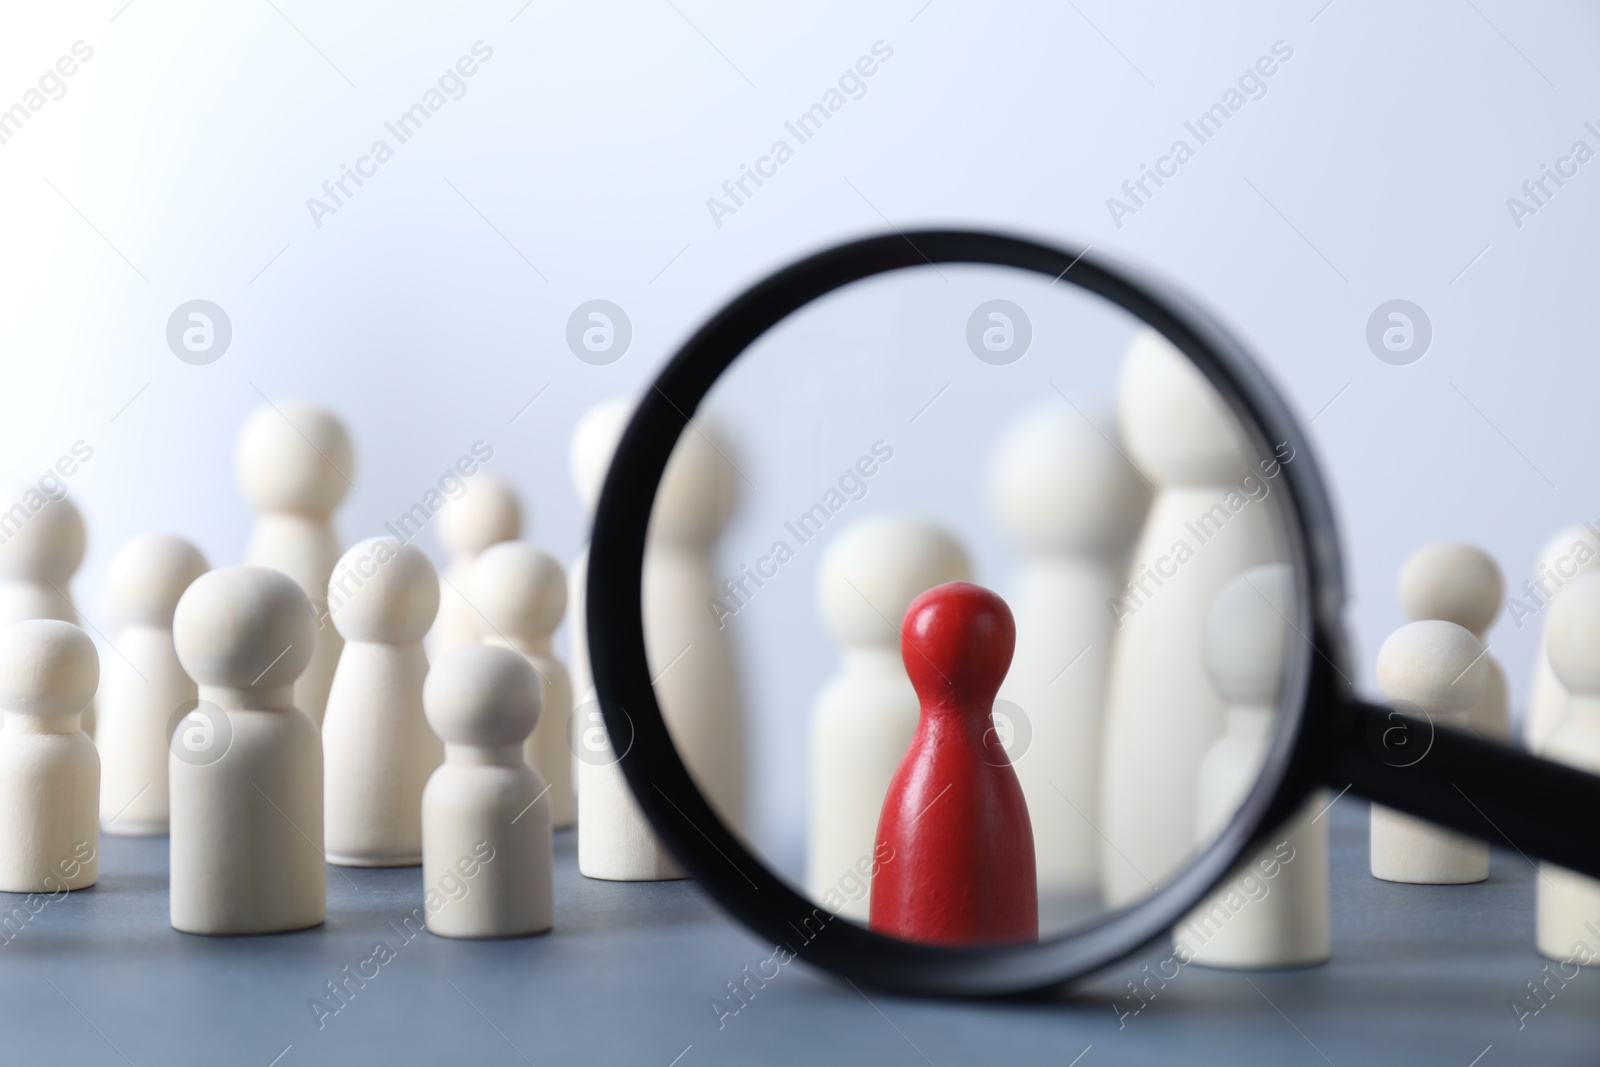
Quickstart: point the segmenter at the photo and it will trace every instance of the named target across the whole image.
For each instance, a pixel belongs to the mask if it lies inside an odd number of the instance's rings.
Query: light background
[[[1393,587],[1403,557],[1425,541],[1449,536],[1484,544],[1519,586],[1544,540],[1561,524],[1600,517],[1600,476],[1592,459],[1597,378],[1592,310],[1600,162],[1591,162],[1519,229],[1505,201],[1600,123],[1594,51],[1600,12],[1576,3],[1523,6],[1500,0],[1388,6],[1362,0],[1194,9],[1100,2],[998,7],[955,0],[741,7],[686,0],[591,5],[514,1],[435,10],[370,3],[323,9],[294,0],[226,6],[116,0],[79,6],[8,6],[0,20],[0,107],[10,107],[79,39],[94,55],[0,150],[0,468],[28,479],[83,439],[95,454],[70,484],[91,525],[91,552],[74,590],[94,622],[110,552],[137,532],[169,528],[195,538],[215,564],[237,561],[252,519],[231,480],[233,435],[262,399],[314,398],[341,411],[356,436],[359,466],[338,527],[352,541],[408,508],[479,438],[531,504],[534,538],[567,561],[586,536],[566,467],[566,439],[590,403],[640,388],[676,344],[725,299],[773,267],[829,241],[895,227],[947,223],[993,226],[1080,242],[1154,267],[1214,308],[1254,347],[1310,426],[1341,508],[1353,597],[1350,615],[1364,685],[1378,644],[1401,621]],[[1105,204],[1279,40],[1294,56],[1146,206],[1116,226]],[[719,228],[705,204],[879,40],[894,54],[815,138]],[[305,204],[480,39],[494,56],[338,213],[315,225]],[[756,760],[758,834],[793,841],[803,817],[803,772],[794,750],[769,749]],[[634,325],[632,348],[610,367],[583,364],[564,345],[568,314],[593,297],[621,304]],[[1421,304],[1434,324],[1432,349],[1409,367],[1380,363],[1363,337],[1372,309],[1395,297]],[[197,297],[227,309],[235,340],[220,362],[199,368],[176,360],[163,336],[174,307]],[[1538,633],[1501,620],[1491,636],[1521,701]]]

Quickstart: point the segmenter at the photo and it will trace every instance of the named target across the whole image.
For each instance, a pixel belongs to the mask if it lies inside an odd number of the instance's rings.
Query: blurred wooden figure
[[[468,577],[469,596],[485,619],[484,642],[512,649],[527,658],[540,679],[542,712],[526,746],[526,757],[548,786],[552,824],[557,830],[571,827],[575,821],[574,758],[569,739],[572,704],[572,684],[565,666],[554,654],[551,639],[567,608],[567,582],[559,561],[542,550],[525,542],[507,541],[491,546],[478,557]]]
[[[325,845],[328,862],[350,866],[410,866],[422,861],[421,796],[429,776],[442,760],[442,748],[425,720],[421,694],[429,665],[421,642],[434,620],[440,597],[437,571],[418,547],[391,536],[360,541],[343,556],[333,572],[327,593],[330,616],[344,643],[330,691],[322,731],[324,758]]]
[[[1478,546],[1456,542],[1437,542],[1420,548],[1407,560],[1399,579],[1399,600],[1409,621],[1436,619],[1451,622],[1471,632],[1482,643],[1499,612],[1505,595],[1504,579],[1494,559]],[[1511,729],[1508,685],[1504,669],[1485,644],[1483,659],[1487,674],[1482,694],[1468,713],[1467,722],[1473,732],[1486,739],[1504,742],[1510,741]]]
[[[1399,765],[1425,754],[1432,728],[1466,728],[1468,714],[1480,698],[1489,672],[1483,661],[1483,647],[1471,632],[1451,622],[1430,620],[1410,623],[1393,633],[1383,644],[1377,660],[1377,680],[1384,697],[1396,710],[1395,726],[1385,732],[1387,756]],[[1372,875],[1383,880],[1421,884],[1460,884],[1482,881],[1488,876],[1489,845],[1377,804],[1371,805],[1370,860]]]
[[[107,578],[106,613],[115,630],[115,654],[106,659],[100,696],[102,710],[97,741],[102,763],[100,820],[102,832],[113,835],[160,836],[169,832],[168,748],[170,735],[179,715],[194,705],[199,691],[178,660],[171,627],[177,603],[190,584],[210,568],[203,554],[189,542],[171,534],[151,534],[129,541],[113,556]]]
[[[456,498],[448,498],[437,516],[437,536],[450,561],[440,576],[440,607],[429,641],[429,653],[437,659],[455,648],[483,638],[483,622],[467,591],[473,563],[483,551],[498,543],[520,538],[524,525],[522,509],[514,489],[507,482],[482,469],[466,481],[467,490]]]
[[[1232,876],[1210,893],[1174,931],[1174,944],[1194,962],[1214,967],[1263,968],[1311,965],[1326,961],[1331,947],[1328,871],[1328,822],[1322,817],[1329,799],[1325,790],[1317,790],[1262,848],[1243,859]],[[1207,621],[1204,655],[1209,678],[1228,709],[1224,735],[1212,745],[1201,767],[1197,803],[1197,840],[1205,847],[1226,827],[1257,780],[1271,743],[1285,668],[1296,635],[1290,623],[1295,614],[1294,576],[1290,566],[1277,564],[1245,572],[1219,594]]]
[[[0,631],[0,707],[6,724],[0,735],[0,891],[18,893],[52,892],[89,887],[97,880],[98,820],[100,762],[93,743],[80,728],[80,715],[96,690],[100,677],[97,651],[89,637],[72,624],[57,620],[25,620]]]
[[[20,488],[13,496],[17,503],[0,524],[0,628],[26,619],[53,619],[79,625],[80,619],[71,595],[70,584],[86,552],[86,530],[82,514],[63,489],[60,494],[48,494],[34,484]],[[93,739],[97,728],[95,703],[91,701],[82,711],[82,730]],[[18,506],[26,512],[26,517],[16,520]]]
[[[834,892],[844,899],[837,913],[864,923],[868,918],[876,832],[889,786],[917,730],[921,706],[901,660],[900,633],[893,621],[902,619],[913,600],[931,587],[971,577],[967,554],[950,533],[931,521],[899,516],[877,516],[853,524],[832,541],[820,565],[816,594],[824,619],[842,651],[842,666],[817,695],[811,728],[811,811],[807,857],[807,890],[819,902]]]
[[[1600,575],[1590,574],[1571,582],[1551,605],[1545,632],[1550,665],[1568,695],[1566,714],[1550,735],[1542,756],[1594,774],[1600,774]],[[1594,926],[1600,918],[1600,881],[1547,863],[1541,863],[1536,883],[1536,942],[1539,953],[1560,961],[1574,958],[1576,944],[1594,945]],[[1591,950],[1588,963],[1597,962]]]
[[[234,453],[237,483],[257,516],[245,555],[245,564],[275,569],[291,577],[311,601],[317,626],[315,651],[295,687],[295,703],[320,726],[343,641],[328,620],[326,598],[330,575],[340,556],[339,542],[330,517],[352,487],[354,460],[352,443],[345,427],[331,411],[309,403],[283,402],[258,408],[242,427]]]

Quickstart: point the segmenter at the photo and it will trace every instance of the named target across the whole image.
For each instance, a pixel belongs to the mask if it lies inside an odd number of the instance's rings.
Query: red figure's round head
[[[916,598],[908,608],[901,627],[902,658],[910,680],[924,708],[950,705],[959,710],[980,709],[987,715],[1010,666],[1015,644],[1015,622],[1006,601],[990,590],[969,582],[951,582],[929,589]]]

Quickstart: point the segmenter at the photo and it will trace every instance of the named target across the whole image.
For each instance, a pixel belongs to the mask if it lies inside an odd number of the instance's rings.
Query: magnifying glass
[[[1354,695],[1341,615],[1345,596],[1333,512],[1308,437],[1256,363],[1222,325],[1163,283],[1079,249],[984,232],[923,231],[859,239],[791,264],[737,297],[688,340],[638,402],[617,443],[596,511],[587,577],[587,649],[616,765],[655,838],[628,847],[663,846],[728,912],[787,953],[853,981],[915,994],[988,995],[1043,989],[1089,974],[1166,936],[1280,838],[1325,851],[1328,805],[1347,791],[1441,827],[1600,877],[1600,850],[1586,812],[1600,811],[1600,778],[1481,739],[1415,707],[1366,704]],[[581,823],[580,852],[608,828]]]

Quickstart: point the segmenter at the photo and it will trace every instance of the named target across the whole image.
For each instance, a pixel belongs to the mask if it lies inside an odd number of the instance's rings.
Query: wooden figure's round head
[[[561,564],[550,554],[527,542],[508,541],[488,547],[474,562],[468,576],[467,599],[486,619],[491,632],[498,630],[507,636],[530,640],[547,640],[558,626],[566,610],[568,595],[566,577]]]
[[[437,572],[425,554],[414,545],[392,536],[369,538],[351,547],[338,562],[331,575],[328,591],[329,614],[335,628],[346,640],[394,644],[421,641],[432,625],[439,608],[440,588]]]
[[[893,621],[902,619],[913,599],[933,586],[971,578],[971,565],[961,545],[942,527],[930,521],[906,516],[874,516],[854,523],[834,538],[821,562],[817,588],[818,604],[831,632],[840,643],[850,645],[878,645],[893,650],[900,637]]]
[[[1434,619],[1452,622],[1479,636],[1486,631],[1499,611],[1504,595],[1504,582],[1500,568],[1489,554],[1477,546],[1459,542],[1436,542],[1418,549],[1405,563],[1399,578],[1399,599],[1403,612],[1413,621]]]
[[[636,405],[632,397],[620,397],[604,401],[588,410],[580,419],[573,432],[569,455],[570,472],[573,484],[589,516],[595,513],[603,483],[616,448]]]
[[[1483,647],[1477,637],[1460,625],[1442,620],[1425,620],[1407,624],[1390,635],[1379,651],[1376,671],[1378,684],[1386,701],[1432,714],[1465,713],[1476,703],[1488,679],[1488,669],[1483,657]]]
[[[263,567],[237,566],[214,569],[195,580],[181,596],[173,617],[174,648],[185,671],[199,686],[267,690],[291,686],[308,665],[314,649],[318,623],[313,607],[297,583],[280,572]]]
[[[710,420],[697,417],[682,432],[664,471],[652,508],[650,531],[652,538],[673,542],[700,545],[712,542],[732,513],[738,494],[738,474],[731,459],[731,448],[719,428]]]
[[[237,440],[234,473],[247,502],[259,513],[293,513],[322,520],[331,515],[351,487],[354,463],[352,442],[344,425],[332,412],[311,403],[283,402],[259,407],[246,421]]]
[[[0,511],[0,533],[6,536],[0,546],[0,577],[15,580],[52,582],[65,594],[67,584],[82,562],[86,547],[86,531],[83,518],[75,504],[66,495],[47,495],[35,485],[27,485],[11,493],[9,510]]]
[[[1006,602],[994,592],[973,583],[958,581],[937,586],[919,595],[908,608],[901,629],[902,660],[924,711],[931,707],[950,708],[968,714],[981,711],[986,720],[1011,663],[1016,637],[1014,618]]]
[[[1223,588],[1212,603],[1203,637],[1203,658],[1211,683],[1227,705],[1271,709],[1277,704],[1293,632],[1290,621],[1295,613],[1294,574],[1289,564],[1274,564],[1246,571]]]
[[[1146,328],[1135,337],[1126,356],[1118,391],[1118,420],[1124,442],[1133,461],[1159,486],[1184,485],[1219,485],[1238,481],[1249,473],[1250,461],[1238,420],[1202,372],[1162,336]]]
[[[25,620],[0,630],[0,711],[42,716],[60,716],[80,713],[88,704],[98,688],[100,670],[97,650],[88,635],[72,624],[55,620]]]
[[[467,490],[459,496],[447,499],[436,518],[439,541],[450,557],[471,559],[492,545],[522,536],[523,514],[516,492],[509,483],[485,470],[466,480]]]
[[[426,718],[436,735],[445,743],[481,746],[520,745],[538,724],[542,699],[538,674],[524,656],[504,647],[469,643],[452,650],[430,669],[424,684],[423,701]]]
[[[1114,444],[1118,432],[1109,411],[1078,412],[1057,398],[1023,414],[1004,431],[990,460],[988,483],[991,506],[1012,539],[1025,550],[1036,552],[1078,552],[1100,554],[1124,551],[1128,542],[1137,535],[1149,503],[1149,485]]]
[[[111,559],[106,580],[106,604],[108,616],[114,625],[170,628],[179,599],[190,585],[210,568],[201,551],[187,540],[171,534],[155,533],[138,537],[124,544]]]
[[[1557,679],[1574,695],[1600,696],[1600,574],[1587,574],[1567,584],[1550,605],[1544,635],[1549,663]]]

